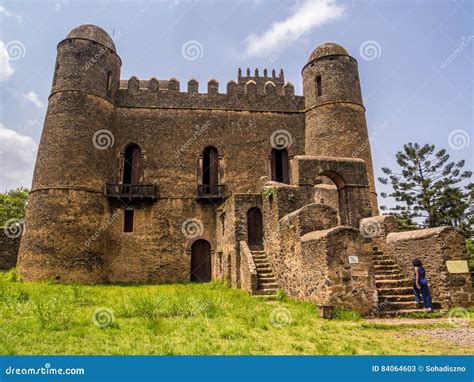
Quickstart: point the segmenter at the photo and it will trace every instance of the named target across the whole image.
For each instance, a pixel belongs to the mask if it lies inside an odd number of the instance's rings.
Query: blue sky
[[[75,26],[88,23],[99,25],[114,37],[118,52],[122,59],[122,79],[135,75],[143,80],[153,77],[160,79],[179,78],[183,90],[189,79],[196,78],[200,83],[200,91],[205,91],[207,80],[217,78],[222,92],[228,80],[237,78],[237,67],[285,69],[285,80],[293,82],[297,94],[301,94],[301,70],[312,50],[323,42],[332,41],[343,45],[358,61],[376,175],[381,175],[381,166],[393,167],[395,153],[407,142],[432,143],[447,149],[454,159],[467,159],[467,168],[472,169],[473,125],[473,2],[460,0],[444,1],[340,1],[336,0],[266,1],[148,1],[12,1],[0,1],[0,91],[0,190],[21,186],[30,186],[33,167],[51,85],[57,44]],[[182,50],[191,41],[197,48],[197,56],[190,60]]]

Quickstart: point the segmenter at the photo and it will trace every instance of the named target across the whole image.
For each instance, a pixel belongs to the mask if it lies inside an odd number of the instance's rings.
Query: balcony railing
[[[198,198],[207,198],[211,199],[218,198],[224,198],[226,194],[226,190],[225,185],[198,185],[197,188],[197,194]]]
[[[130,200],[131,199],[144,199],[153,200],[158,197],[158,188],[156,185],[138,184],[106,184],[105,193],[106,197],[113,198]]]

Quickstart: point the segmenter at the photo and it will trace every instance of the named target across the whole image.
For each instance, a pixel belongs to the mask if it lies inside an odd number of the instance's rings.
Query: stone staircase
[[[257,270],[258,282],[258,289],[251,294],[255,296],[275,297],[277,294],[278,285],[275,278],[272,268],[265,251],[259,250],[252,250],[251,252]]]
[[[425,312],[421,305],[416,305],[413,291],[412,280],[406,277],[401,271],[396,262],[383,252],[374,247],[373,253],[375,282],[379,300],[379,308],[378,315],[383,316],[394,316],[420,312]]]

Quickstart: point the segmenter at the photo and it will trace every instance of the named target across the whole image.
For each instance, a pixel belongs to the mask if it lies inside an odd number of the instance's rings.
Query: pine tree
[[[471,182],[466,186],[462,186],[472,175],[472,171],[462,171],[466,161],[462,160],[457,162],[448,161],[450,157],[444,149],[435,152],[435,146],[427,144],[421,146],[416,143],[408,143],[396,155],[396,161],[400,168],[400,172],[395,172],[388,168],[381,168],[388,178],[378,178],[383,185],[391,184],[393,190],[390,194],[382,193],[382,197],[393,197],[397,203],[394,207],[388,209],[384,206],[380,207],[382,211],[389,211],[403,221],[410,225],[421,220],[421,227],[434,227],[448,225],[460,228],[468,237],[472,232],[473,216],[472,212],[473,192],[473,186]]]

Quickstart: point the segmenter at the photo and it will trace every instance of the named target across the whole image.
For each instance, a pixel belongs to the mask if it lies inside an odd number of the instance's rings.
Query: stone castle
[[[302,69],[303,96],[294,95],[294,86],[284,80],[284,72],[238,72],[237,81],[229,81],[223,93],[215,80],[208,81],[206,93],[200,93],[197,80],[190,80],[183,92],[177,79],[159,80],[120,79],[121,62],[112,39],[102,28],[86,24],[72,30],[58,45],[52,89],[38,153],[26,219],[27,228],[21,240],[17,267],[26,280],[52,279],[58,282],[102,283],[107,282],[205,282],[219,278],[254,295],[273,295],[280,287],[291,297],[312,301],[322,308],[339,306],[368,314],[379,307],[388,312],[415,310],[411,288],[411,259],[418,256],[426,265],[434,300],[442,307],[471,305],[474,298],[462,235],[448,227],[400,233],[393,217],[378,215],[370,146],[356,60],[340,45],[326,42],[315,49]]]

